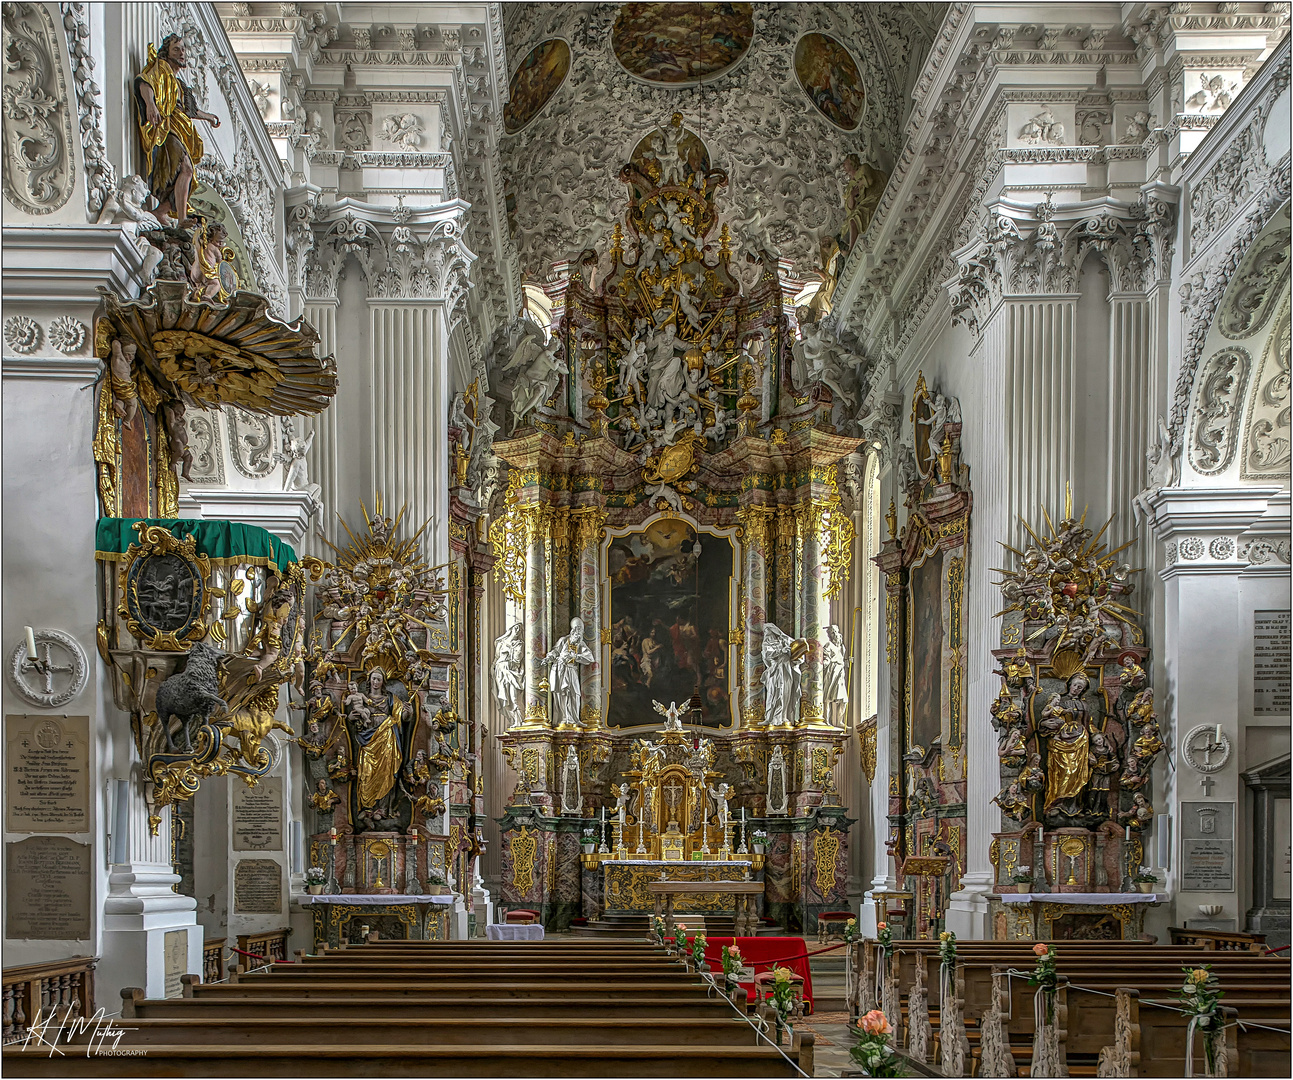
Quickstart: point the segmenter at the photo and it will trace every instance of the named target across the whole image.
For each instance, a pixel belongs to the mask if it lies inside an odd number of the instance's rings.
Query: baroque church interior
[[[3,252],[4,1044],[9,1075],[878,1076],[1288,1076],[1290,1063],[1290,12],[1288,3],[254,3],[3,3]]]

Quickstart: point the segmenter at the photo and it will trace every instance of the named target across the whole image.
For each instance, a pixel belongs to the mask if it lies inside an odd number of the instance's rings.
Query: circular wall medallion
[[[684,86],[724,74],[738,63],[748,52],[754,36],[753,5],[749,3],[628,3],[621,5],[613,26],[611,42],[614,55],[628,73],[647,82],[672,86]]]
[[[84,688],[88,679],[88,662],[86,653],[72,636],[56,629],[35,629],[37,661],[28,659],[25,641],[20,642],[11,652],[8,668],[11,681],[17,693],[32,704],[49,708],[62,706],[77,696]]]
[[[1219,771],[1229,760],[1232,750],[1232,744],[1223,730],[1218,734],[1218,724],[1203,724],[1196,726],[1189,731],[1182,742],[1182,754],[1187,764],[1198,771],[1208,773]]]
[[[513,74],[509,84],[509,100],[503,109],[504,131],[514,135],[528,125],[537,115],[562,85],[570,69],[571,53],[566,41],[555,38],[543,42],[531,50]]]
[[[797,77],[804,91],[820,112],[835,125],[845,130],[855,130],[859,125],[865,102],[865,94],[858,66],[843,44],[830,36],[814,32],[803,36],[795,47],[794,66]]]

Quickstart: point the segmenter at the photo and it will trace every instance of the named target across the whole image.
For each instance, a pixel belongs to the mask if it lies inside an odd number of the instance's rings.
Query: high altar
[[[835,433],[865,396],[869,371],[857,345],[823,322],[824,302],[797,310],[798,338],[788,317],[774,254],[736,264],[720,217],[727,179],[702,140],[675,115],[643,138],[621,170],[627,209],[611,240],[606,274],[590,249],[571,265],[568,287],[552,296],[554,333],[549,341],[534,326],[490,343],[501,378],[490,392],[510,401],[511,436],[492,445],[510,470],[490,528],[495,583],[506,595],[506,619],[493,656],[493,693],[509,728],[497,736],[518,782],[502,818],[502,905],[534,909],[554,928],[610,910],[651,911],[646,877],[763,875],[767,912],[789,927],[815,928],[817,913],[846,904],[848,817],[836,790],[836,764],[849,736],[849,673],[855,619],[839,598],[852,558],[860,440]]]

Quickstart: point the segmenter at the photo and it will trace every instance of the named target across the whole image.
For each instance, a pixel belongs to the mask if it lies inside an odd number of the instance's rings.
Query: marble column
[[[798,612],[796,636],[806,639],[810,643],[803,667],[799,722],[807,724],[825,723],[821,654],[821,643],[825,636],[825,627],[829,619],[829,601],[825,589],[827,572],[824,561],[826,510],[820,502],[809,501],[797,511],[797,538],[800,555],[797,573]]]
[[[782,507],[777,510],[775,540],[775,567],[776,573],[775,614],[774,623],[791,637],[798,637],[796,591],[797,541],[794,509]]]
[[[585,629],[585,638],[596,660],[581,669],[582,705],[582,720],[592,728],[604,726],[602,711],[603,693],[603,660],[606,652],[602,647],[602,607],[600,591],[600,548],[606,513],[598,507],[586,507],[571,511],[571,527],[577,552],[576,578],[578,595],[576,605]]]
[[[738,515],[742,528],[742,568],[744,579],[744,594],[742,640],[744,680],[742,690],[741,727],[753,725],[762,703],[762,627],[768,616],[768,548],[771,528],[775,519],[775,511],[770,508],[751,506],[738,511]]]
[[[545,725],[551,720],[548,704],[547,678],[547,667],[542,663],[550,648],[550,599],[548,553],[548,536],[549,520],[546,508],[531,506],[521,510],[526,548],[525,607],[525,722]]]

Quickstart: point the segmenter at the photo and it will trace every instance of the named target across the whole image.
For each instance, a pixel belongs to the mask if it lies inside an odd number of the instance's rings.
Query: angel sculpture
[[[846,362],[843,351],[813,310],[802,305],[797,311],[803,338],[794,344],[794,353],[806,380],[825,384],[850,413],[856,411],[857,403],[853,392],[847,388],[846,373]]]
[[[513,390],[512,408],[513,431],[520,427],[523,420],[537,406],[552,397],[557,388],[561,375],[568,374],[568,366],[556,355],[560,350],[560,340],[555,337],[545,345],[536,327],[527,331],[516,347],[511,358],[502,369],[504,373],[520,368]]]
[[[690,282],[686,276],[682,276],[675,290],[679,310],[683,313],[691,325],[699,331],[702,327],[702,318],[700,310],[696,303],[696,299],[690,291]]]
[[[679,714],[679,708],[676,702],[671,702],[668,707],[653,699],[654,710],[667,718],[663,731],[674,731],[681,732],[683,729]]]
[[[642,335],[638,334],[632,340],[623,339],[624,352],[619,362],[618,375],[618,393],[622,396],[627,395],[631,389],[636,391],[646,377],[646,341]],[[644,323],[645,319],[638,322]]]
[[[675,240],[685,240],[699,249],[700,244],[699,240],[683,216],[683,212],[676,200],[670,199],[664,203],[663,210],[667,220],[667,225]]]

